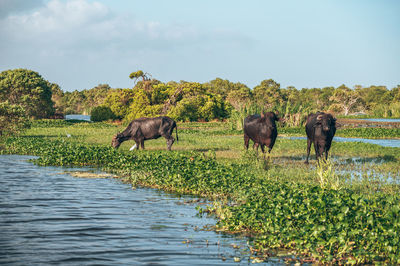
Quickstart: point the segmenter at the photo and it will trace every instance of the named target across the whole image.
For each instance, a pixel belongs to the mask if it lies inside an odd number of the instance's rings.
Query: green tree
[[[264,80],[257,86],[252,91],[254,99],[259,106],[263,106],[265,110],[266,109],[273,109],[277,107],[278,106],[283,105],[286,100],[283,96],[282,92],[280,88],[280,84],[271,79],[267,80]]]
[[[149,89],[146,89],[138,83],[133,90],[132,100],[129,106],[125,119],[130,120],[135,119],[141,117],[153,117],[161,115],[167,113],[171,105],[174,100],[174,93],[176,89],[170,85],[162,83],[160,83],[156,80],[152,80]]]
[[[87,90],[83,90],[83,94],[85,95],[85,101],[84,105],[86,110],[90,110],[94,107],[99,106],[103,104],[108,94],[111,90],[111,87],[107,84],[100,84],[95,87],[91,89]]]
[[[215,95],[219,95],[224,99],[226,99],[231,92],[234,91],[241,91],[250,90],[247,86],[243,84],[238,82],[234,83],[228,80],[224,80],[220,78],[216,78],[216,79],[202,85],[206,88],[207,92],[211,93]]]
[[[64,100],[66,108],[65,109],[65,114],[85,114],[85,107],[86,97],[83,91],[80,91],[76,90],[72,92],[65,92],[64,95]]]
[[[251,90],[247,87],[240,87],[242,88],[232,90],[227,94],[226,100],[235,110],[239,111],[245,107],[245,106],[250,104],[252,97]]]
[[[48,85],[51,89],[52,93],[52,98],[51,98],[54,104],[55,113],[62,114],[66,113],[65,112],[66,107],[64,99],[64,92],[63,92],[58,84],[52,83],[49,82]]]
[[[336,89],[331,97],[331,99],[334,103],[332,107],[332,108],[336,108],[343,111],[344,115],[348,115],[350,111],[355,110],[359,103],[361,98],[357,91],[353,90],[352,90],[344,85],[342,85]]]
[[[116,116],[116,118],[120,119],[124,119],[125,117],[129,112],[129,108],[134,98],[134,90],[132,89],[112,89],[108,94],[103,104],[104,106],[108,106]]]
[[[0,102],[8,101],[10,105],[19,105],[23,107],[28,117],[39,118],[45,118],[54,114],[54,109],[52,99],[52,92],[48,82],[38,73],[31,70],[23,69],[15,69],[13,70],[7,70],[0,73]]]
[[[227,117],[230,109],[226,106],[222,96],[208,93],[206,87],[199,83],[193,82],[182,82],[180,85],[179,92],[176,96],[176,104],[171,106],[168,115],[180,121],[209,121],[215,119],[222,119]]]
[[[96,122],[104,121],[109,120],[115,119],[115,116],[111,109],[107,106],[95,106],[91,111],[91,121]]]
[[[392,89],[392,97],[393,95],[392,102],[395,103],[399,103],[400,101],[400,85],[397,85],[396,87]]]
[[[365,104],[367,110],[372,110],[378,105],[388,105],[392,101],[392,97],[391,92],[385,87],[387,86],[372,86],[368,87],[362,88],[357,88],[357,91]]]
[[[142,78],[142,85],[145,90],[149,90],[151,87],[151,76],[149,73],[145,73],[141,70],[137,70],[139,71],[133,72],[129,75],[129,78],[134,80],[135,86],[137,81],[140,78]]]
[[[137,70],[139,71],[133,72],[129,75],[129,78],[134,80],[136,83],[137,79],[142,78],[142,81],[146,81],[150,80],[151,75],[147,73],[145,73],[141,70]]]

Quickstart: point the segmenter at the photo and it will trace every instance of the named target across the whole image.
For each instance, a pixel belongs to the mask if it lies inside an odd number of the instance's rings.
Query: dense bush
[[[0,102],[7,102],[11,105],[18,105],[23,108],[27,117],[40,118],[47,118],[54,114],[54,104],[51,99],[52,97],[52,90],[49,82],[44,79],[40,74],[34,71],[25,69],[15,69],[13,70],[7,70],[0,73]]]
[[[176,106],[172,107],[168,114],[170,116],[175,119],[179,121],[210,121],[216,119],[222,119],[228,117],[228,112],[225,104],[221,97],[216,96],[212,95],[200,95],[188,98],[185,98],[178,102]]]
[[[94,107],[91,112],[91,121],[95,122],[99,122],[109,120],[115,119],[115,115],[114,114],[110,108],[106,106],[96,106],[98,107]]]
[[[29,126],[30,122],[26,115],[25,110],[22,106],[9,104],[8,101],[0,102],[0,136],[4,134],[10,134],[19,132],[20,130]]]

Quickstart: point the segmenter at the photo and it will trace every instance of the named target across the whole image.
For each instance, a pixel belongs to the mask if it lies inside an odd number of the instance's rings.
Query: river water
[[[375,139],[355,138],[335,137],[334,136],[333,141],[334,142],[360,142],[365,143],[374,144],[386,147],[400,147],[400,139]],[[306,137],[280,137],[278,138],[294,139],[298,139],[305,140],[308,138]]]
[[[73,114],[68,114],[70,115],[66,115],[65,118],[67,120],[79,120],[90,121],[90,115]]]
[[[398,119],[394,118],[396,119],[377,118],[371,118],[369,119],[358,119],[361,120],[369,121],[378,122],[396,122],[400,123],[400,119],[396,118]]]
[[[188,203],[194,198],[188,197],[177,197],[154,189],[140,188],[133,190],[129,185],[112,178],[76,178],[64,171],[86,171],[90,169],[69,169],[57,167],[41,167],[28,162],[29,156],[0,155],[0,265],[36,265],[40,264],[75,265],[228,265],[252,264],[248,251],[247,239],[229,236],[202,229],[208,225],[214,225],[216,221],[211,218],[197,216],[194,203]],[[277,260],[267,264],[283,263]],[[241,262],[235,262],[239,257]]]

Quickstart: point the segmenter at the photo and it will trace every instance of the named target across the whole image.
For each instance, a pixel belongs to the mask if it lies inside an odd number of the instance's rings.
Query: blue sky
[[[290,0],[280,1],[258,0],[241,1],[233,0],[209,0],[195,1],[173,0],[122,1],[116,0],[28,0],[0,0],[0,71],[17,68],[27,68],[37,71],[47,80],[59,84],[64,91],[88,89],[105,83],[115,88],[132,88],[133,82],[129,78],[130,73],[140,69],[151,74],[155,78],[164,82],[185,80],[204,83],[218,77],[235,82],[241,82],[252,88],[263,80],[272,78],[284,87],[293,86],[298,89],[329,86],[382,85],[392,88],[400,83],[400,1],[394,0]]]

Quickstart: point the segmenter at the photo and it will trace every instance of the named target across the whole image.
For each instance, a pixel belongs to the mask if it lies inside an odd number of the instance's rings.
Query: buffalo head
[[[279,121],[282,119],[278,117],[279,113],[269,112],[265,112],[267,113],[261,113],[261,119],[269,118],[271,122],[272,121]],[[267,122],[267,119],[266,120]]]
[[[332,115],[328,114],[321,114],[316,117],[316,122],[315,126],[322,126],[322,130],[325,131],[330,131],[331,127],[336,125],[335,124],[336,118],[333,118]]]
[[[119,147],[123,141],[123,137],[124,137],[121,133],[117,133],[115,136],[114,135],[112,139],[111,146],[114,148],[119,148]]]

